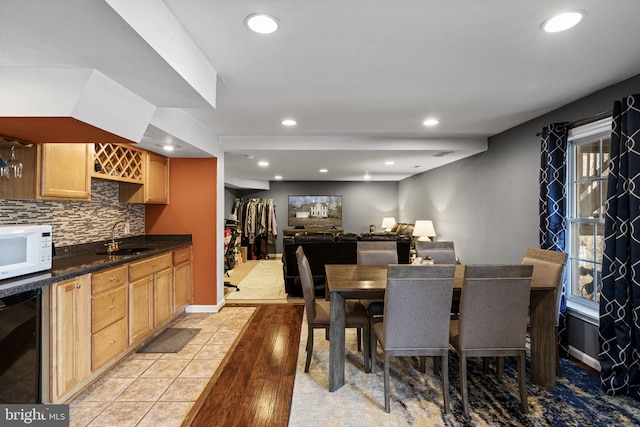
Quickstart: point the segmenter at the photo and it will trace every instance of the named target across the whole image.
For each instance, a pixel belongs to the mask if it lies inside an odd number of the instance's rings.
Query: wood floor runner
[[[190,425],[195,427],[226,426],[287,426],[290,410],[304,306],[291,304],[272,304],[259,306],[222,371],[198,411]]]

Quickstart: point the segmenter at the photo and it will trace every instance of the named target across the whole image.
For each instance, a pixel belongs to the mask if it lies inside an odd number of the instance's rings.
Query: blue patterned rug
[[[609,397],[601,391],[598,377],[584,370],[569,360],[562,360],[563,377],[558,379],[556,390],[550,391],[528,383],[528,402],[530,413],[525,415],[521,411],[514,360],[505,360],[505,375],[501,381],[496,379],[493,368],[484,375],[481,359],[471,359],[468,366],[469,396],[471,412],[469,418],[463,414],[460,394],[457,356],[450,352],[450,383],[451,413],[444,414],[439,376],[434,375],[429,361],[426,375],[417,370],[417,358],[392,357],[391,378],[391,414],[384,413],[383,376],[381,366],[382,354],[378,353],[379,366],[375,374],[363,373],[362,353],[356,351],[354,330],[347,330],[347,347],[345,377],[345,386],[333,393],[328,393],[328,344],[323,331],[316,331],[313,356],[309,373],[303,373],[307,327],[303,324],[290,419],[290,426],[446,426],[609,426],[640,425],[640,404],[629,397]],[[530,379],[529,365],[526,372]]]

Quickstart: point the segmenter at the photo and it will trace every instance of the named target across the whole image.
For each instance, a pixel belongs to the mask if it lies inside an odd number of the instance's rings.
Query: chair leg
[[[377,336],[373,333],[372,329],[370,329],[371,333],[370,338],[370,347],[369,354],[370,372],[375,374],[376,364],[377,341]]]
[[[362,344],[361,346],[362,340],[362,330],[361,328],[357,328],[357,351],[362,351]]]
[[[528,413],[528,405],[527,394],[526,381],[525,364],[526,352],[522,350],[518,356],[518,377],[520,392],[521,405],[523,413]]]
[[[434,358],[434,365],[436,360],[440,362],[440,366],[441,376],[443,391],[443,400],[445,413],[449,413],[450,411],[449,381],[448,374],[448,350],[440,357]]]
[[[309,325],[308,337],[306,349],[307,350],[307,354],[304,372],[308,372],[310,364],[313,351],[313,335],[314,329],[310,326]]]
[[[560,364],[559,349],[559,343],[557,343],[555,347],[556,349],[556,375],[557,377],[561,377],[563,376],[561,362]],[[558,335],[558,327],[556,327],[556,338]]]
[[[389,378],[389,358],[390,358],[389,354],[386,350],[384,353],[384,385],[385,405],[385,409],[386,413],[390,413],[390,401]]]
[[[465,352],[460,352],[459,359],[460,369],[459,367],[460,375],[460,388],[463,405],[463,411],[465,415],[469,416],[469,407],[467,391],[467,360]]]
[[[497,379],[501,379],[504,373],[504,357],[497,357],[496,360],[496,377]]]

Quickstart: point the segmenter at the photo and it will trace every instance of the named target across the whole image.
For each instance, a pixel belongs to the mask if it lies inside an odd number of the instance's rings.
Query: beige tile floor
[[[178,353],[133,353],[85,391],[70,402],[70,425],[74,427],[99,427],[160,426],[165,427],[180,426],[186,416],[218,368],[240,332],[255,310],[255,307],[225,307],[216,314],[183,314],[171,323],[170,327],[201,328],[200,332]]]

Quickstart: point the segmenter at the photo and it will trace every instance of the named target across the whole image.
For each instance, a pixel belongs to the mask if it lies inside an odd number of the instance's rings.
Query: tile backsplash
[[[145,208],[144,204],[119,203],[119,186],[117,182],[99,179],[92,179],[91,200],[85,201],[0,200],[0,224],[51,224],[53,229],[53,241],[57,247],[102,241],[110,239],[112,228],[117,221],[128,221],[130,225],[130,236],[141,235],[145,233]],[[115,230],[115,238],[124,238],[124,224],[119,224]]]

